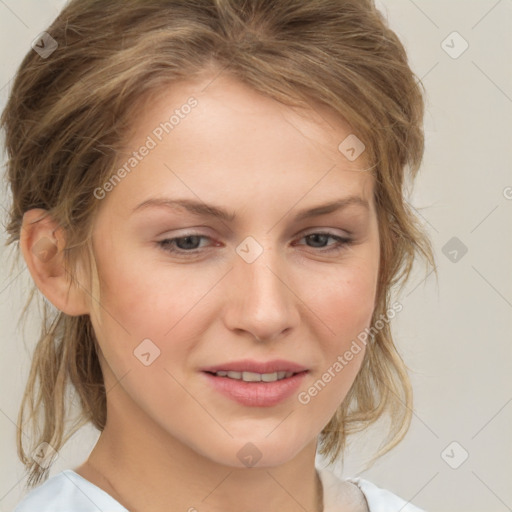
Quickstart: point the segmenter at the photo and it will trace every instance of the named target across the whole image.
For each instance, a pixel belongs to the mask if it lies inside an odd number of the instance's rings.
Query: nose
[[[242,243],[237,249],[237,253],[233,259],[233,268],[229,276],[225,321],[227,326],[230,330],[248,333],[259,341],[271,341],[283,337],[286,333],[290,332],[298,325],[300,316],[297,305],[300,301],[293,289],[292,274],[282,254],[271,249],[270,244],[255,244],[254,239],[246,244]]]

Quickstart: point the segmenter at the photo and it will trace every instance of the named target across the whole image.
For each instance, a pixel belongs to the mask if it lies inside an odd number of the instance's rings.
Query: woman
[[[316,450],[333,461],[342,454],[349,434],[363,430],[386,414],[391,418],[387,441],[378,458],[404,437],[410,421],[412,396],[405,366],[393,344],[389,323],[402,306],[390,299],[391,286],[407,279],[416,253],[434,263],[430,245],[403,198],[404,179],[415,177],[423,152],[423,99],[401,44],[370,0],[257,1],[213,0],[179,1],[72,0],[22,62],[3,116],[13,206],[8,230],[11,242],[17,242],[36,285],[49,303],[19,418],[18,452],[28,471],[31,491],[15,510],[218,511],[235,510],[420,510],[392,493],[358,477],[342,480],[315,465]],[[90,420],[102,434],[85,463],[62,472],[41,484],[58,450],[81,425]],[[82,420],[65,436],[64,422],[70,403],[68,384],[76,391]],[[27,407],[34,425],[42,423],[42,433],[33,433],[28,452],[22,442]]]

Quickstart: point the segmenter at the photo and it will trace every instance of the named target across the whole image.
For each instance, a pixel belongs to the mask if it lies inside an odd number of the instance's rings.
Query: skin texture
[[[373,196],[374,182],[362,155],[351,163],[337,147],[351,133],[349,125],[325,108],[315,104],[314,110],[293,109],[262,95],[226,75],[173,84],[146,103],[141,115],[133,120],[135,129],[119,162],[119,167],[152,136],[157,145],[100,200],[92,238],[102,293],[95,311],[89,295],[79,288],[70,289],[60,258],[65,236],[49,218],[32,224],[44,211],[34,209],[25,215],[21,247],[37,286],[56,307],[71,314],[90,314],[101,351],[99,355],[107,391],[107,424],[88,460],[75,471],[113,495],[129,510],[151,512],[195,509],[199,511],[318,510],[318,483],[314,467],[317,437],[346,395],[359,370],[365,347],[306,405],[296,397],[315,383],[366,327],[370,327],[379,270],[379,232]],[[200,368],[241,359],[261,361],[283,359],[305,365],[309,370],[297,393],[273,407],[247,407],[229,399],[211,387]],[[232,223],[164,206],[133,209],[150,198],[187,198],[222,207],[237,215]],[[333,213],[295,222],[295,213],[354,194],[368,200],[368,208],[355,204]],[[159,142],[153,130],[192,96],[199,103]],[[60,252],[49,261],[38,260],[30,249],[44,236],[55,239]],[[261,254],[250,264],[235,251],[249,235],[259,244]],[[145,338],[160,350],[159,356],[147,366],[133,353]],[[192,233],[206,238],[181,241],[181,255],[168,252],[159,242]],[[251,442],[262,456],[254,467],[247,467],[236,454]],[[351,236],[353,243],[333,252],[337,240],[305,236],[326,231],[336,236]]]

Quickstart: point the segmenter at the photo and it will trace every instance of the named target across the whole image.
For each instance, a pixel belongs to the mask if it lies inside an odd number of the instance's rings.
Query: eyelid
[[[354,233],[350,231],[345,229],[338,231],[333,231],[334,228],[326,228],[316,227],[314,228],[306,228],[306,230],[299,233],[297,236],[307,236],[310,234],[315,234],[319,233],[332,235],[335,236],[346,237],[346,238],[354,236]]]
[[[355,236],[353,231],[346,229],[325,227],[325,228],[314,226],[315,227],[306,228],[294,235],[294,239],[300,236],[307,236],[310,234],[315,234],[320,233],[343,237],[351,237]],[[213,239],[215,236],[202,231],[194,231],[197,229],[207,229],[207,226],[198,226],[191,228],[183,228],[176,231],[167,231],[158,236],[164,237],[161,239],[181,238],[189,236],[201,236]],[[337,229],[337,231],[333,230]]]
[[[307,229],[296,234],[293,239],[296,240],[310,235],[317,234],[329,235],[334,237],[338,237],[346,239],[353,239],[354,234],[350,231],[344,229],[342,233],[332,231],[332,228],[307,228]],[[187,231],[185,227],[183,233],[178,232],[174,232],[164,235],[160,242],[190,237],[194,236],[208,239],[215,243],[215,238],[208,234],[201,232],[194,231],[195,228],[191,228]]]
[[[180,235],[165,238],[155,243],[159,248],[176,257],[191,259],[221,244],[209,236],[195,231],[188,231]],[[343,252],[356,242],[352,235],[340,235],[328,229],[317,228],[306,232],[303,232],[294,237],[294,241],[299,241],[309,236],[315,235],[326,236],[336,242],[328,246],[318,248],[310,247],[313,253],[336,256]],[[200,239],[205,239],[210,240],[214,243],[205,247],[201,247],[190,250],[175,248],[168,248],[177,240],[184,239],[191,237],[196,237]],[[302,245],[308,247],[307,244],[294,243],[294,245]]]

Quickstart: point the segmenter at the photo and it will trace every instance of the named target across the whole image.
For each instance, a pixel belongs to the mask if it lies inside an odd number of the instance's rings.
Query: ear
[[[54,306],[61,311],[71,316],[76,316],[90,313],[85,290],[78,284],[73,284],[69,271],[65,266],[63,251],[66,243],[63,229],[53,220],[46,210],[40,209],[32,209],[24,213],[20,237],[20,245],[23,256],[33,279],[37,287]]]

